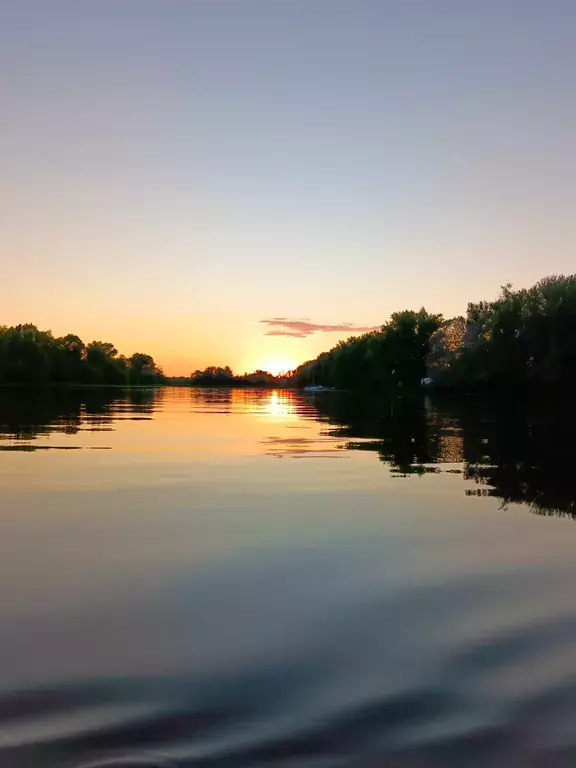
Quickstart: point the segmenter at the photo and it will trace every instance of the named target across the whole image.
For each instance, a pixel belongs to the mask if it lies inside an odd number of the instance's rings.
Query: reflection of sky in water
[[[376,455],[392,472],[379,474],[379,480],[429,474],[460,474],[467,498],[496,496],[506,503],[527,502],[535,512],[575,514],[576,487],[570,465],[572,439],[569,403],[545,413],[506,404],[496,408],[481,399],[463,408],[462,403],[433,402],[428,396],[423,404],[398,401],[392,413],[390,403],[351,398],[334,393],[314,397],[292,390],[184,389],[133,390],[126,396],[115,389],[61,392],[29,397],[26,393],[6,392],[0,402],[0,447],[5,471],[2,482],[5,489],[25,474],[30,487],[59,486],[64,476],[69,487],[82,488],[93,482],[121,487],[130,480],[138,484],[166,483],[187,476],[191,462],[209,472],[239,458],[246,479],[261,471],[255,457],[294,458],[340,458],[357,463],[363,461],[358,452]],[[259,483],[274,476],[281,482],[288,472],[268,466]],[[114,458],[97,460],[85,455],[86,451],[115,452]],[[65,451],[68,457],[65,462],[37,455]],[[13,454],[35,454],[34,461],[20,462]],[[105,467],[105,478],[98,474]]]
[[[553,421],[481,412],[404,408],[391,419],[377,403],[367,406],[330,394],[313,400],[296,392],[174,389],[120,395],[113,392],[0,404],[2,445],[48,448],[34,452],[4,451],[0,454],[0,640],[4,693],[0,693],[0,751],[20,743],[7,764],[39,768],[77,764],[57,750],[99,755],[116,735],[127,750],[159,747],[172,757],[204,760],[238,750],[238,765],[274,764],[273,751],[250,759],[243,751],[282,743],[297,754],[301,738],[318,755],[330,754],[334,743],[353,763],[394,748],[415,766],[421,745],[429,765],[467,765],[470,751],[458,752],[459,739],[496,731],[506,734],[508,752],[496,740],[487,765],[512,764],[508,756],[521,754],[527,731],[547,766],[555,764],[549,751],[551,734],[573,747],[572,717],[562,699],[571,666],[570,645],[576,621],[573,521],[530,515],[527,503],[502,508],[502,497],[465,495],[465,489],[545,496],[547,475],[557,480],[555,504],[569,497],[571,486],[560,451],[533,476],[525,450],[540,455],[524,434],[559,435]],[[459,760],[429,757],[444,742]],[[30,686],[36,710],[14,698]],[[410,473],[423,467],[439,472]]]

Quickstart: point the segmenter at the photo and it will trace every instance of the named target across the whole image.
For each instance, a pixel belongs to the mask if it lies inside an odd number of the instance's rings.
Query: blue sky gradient
[[[299,362],[334,344],[346,332],[321,330],[303,337],[269,336],[260,320],[280,317],[328,326],[349,323],[367,327],[383,323],[393,310],[421,306],[450,315],[465,311],[467,301],[492,297],[503,282],[527,286],[549,272],[575,272],[573,202],[576,197],[576,3],[566,0],[485,0],[479,4],[454,0],[184,0],[100,2],[21,0],[3,5],[0,44],[2,88],[0,215],[3,277],[0,288],[3,323],[33,321],[46,328],[114,341],[123,351],[147,350],[173,374],[214,362],[241,370],[274,361]]]

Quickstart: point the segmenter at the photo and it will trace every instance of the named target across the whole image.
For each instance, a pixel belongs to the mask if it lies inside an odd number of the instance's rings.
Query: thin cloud
[[[269,327],[265,334],[266,336],[287,336],[299,338],[303,338],[315,333],[350,332],[368,332],[376,329],[380,326],[358,326],[351,323],[327,324],[323,324],[315,323],[303,320],[292,320],[282,317],[277,317],[257,321]]]
[[[303,332],[290,331],[282,330],[275,330],[273,329],[266,332],[265,335],[270,336],[284,336],[300,338],[303,338],[310,334]]]

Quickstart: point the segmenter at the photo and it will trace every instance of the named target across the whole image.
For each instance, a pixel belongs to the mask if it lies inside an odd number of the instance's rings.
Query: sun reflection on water
[[[263,412],[272,417],[292,418],[296,418],[293,400],[291,396],[292,393],[280,392],[275,390],[271,392],[268,400],[263,403]]]

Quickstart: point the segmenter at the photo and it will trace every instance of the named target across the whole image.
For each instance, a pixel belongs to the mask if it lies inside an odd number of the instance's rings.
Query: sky
[[[576,2],[565,0],[131,0],[92,2],[85,0],[0,0],[0,324],[32,322],[59,335],[73,331],[86,340],[113,341],[122,353],[149,352],[168,374],[184,374],[204,365],[231,365],[235,371],[287,368],[312,357],[359,329],[382,325],[395,310],[420,307],[449,316],[465,312],[467,301],[494,298],[503,282],[526,287],[550,272],[575,272],[576,126]]]

